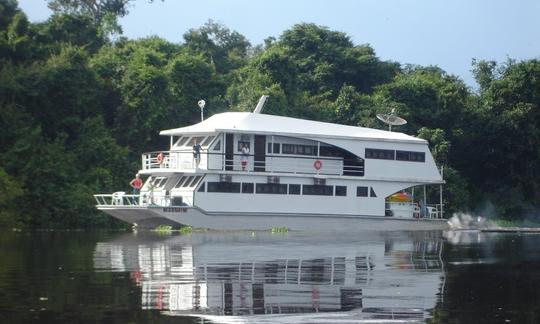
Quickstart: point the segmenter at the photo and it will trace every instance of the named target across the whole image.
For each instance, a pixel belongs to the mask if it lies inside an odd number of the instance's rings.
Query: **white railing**
[[[133,207],[140,206],[153,206],[168,207],[175,206],[173,203],[175,196],[171,196],[153,195],[149,193],[143,193],[139,195],[127,194],[123,192],[117,192],[110,194],[98,194],[94,195],[98,207],[111,207],[113,206],[118,207],[122,206],[123,207],[129,206]],[[192,197],[182,197],[183,202],[182,207],[188,207],[192,206]]]
[[[265,155],[263,161],[255,160],[255,155],[243,156],[240,154],[229,154],[206,152],[201,153],[199,164],[197,165],[192,151],[164,151],[160,152],[151,152],[142,154],[142,170],[149,170],[170,169],[181,170],[187,170],[191,171],[197,168],[205,170],[217,170],[255,172],[279,172],[299,174],[349,175],[358,175],[360,176],[364,174],[364,165],[359,165],[349,164],[342,158],[307,156]],[[243,166],[243,160],[248,161]]]
[[[124,192],[116,192],[112,194],[98,194],[94,195],[98,206],[138,206],[140,203],[140,195],[125,194]]]

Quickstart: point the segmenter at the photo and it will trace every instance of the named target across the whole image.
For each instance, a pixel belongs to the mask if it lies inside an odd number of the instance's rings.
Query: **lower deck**
[[[411,187],[411,183],[340,178],[291,175],[287,176],[270,176],[239,172],[231,174],[207,173],[175,173],[152,176],[147,179],[139,195],[127,195],[121,191],[110,195],[95,195],[99,208],[105,210],[110,214],[125,221],[133,223],[137,220],[130,221],[128,211],[146,207],[154,213],[153,217],[163,218],[178,223],[213,228],[208,222],[227,221],[239,215],[243,222],[251,222],[262,217],[267,218],[275,216],[279,218],[269,223],[264,221],[255,227],[267,229],[270,223],[280,228],[291,221],[290,217],[298,217],[302,219],[317,217],[317,221],[327,218],[333,221],[336,217],[347,218],[404,219],[402,220],[427,219],[440,219],[440,214],[436,207],[427,207],[422,211],[413,199],[403,202],[387,201],[389,196],[405,188]],[[170,216],[174,214],[180,214],[185,210],[196,210],[198,214],[218,217],[199,224],[198,219],[190,219],[188,223]],[[120,214],[112,210],[123,210]]]
[[[411,218],[365,216],[350,216],[335,214],[324,215],[318,214],[306,214],[250,213],[207,213],[196,207],[160,207],[156,206],[108,207],[97,207],[111,216],[127,222],[136,223],[137,227],[152,228],[156,226],[156,221],[163,220],[165,224],[186,225],[198,228],[205,228],[217,230],[268,230],[276,228],[286,228],[290,230],[325,232],[326,231],[341,231],[339,232],[372,230],[382,231],[405,230],[440,230],[449,228],[446,219]]]

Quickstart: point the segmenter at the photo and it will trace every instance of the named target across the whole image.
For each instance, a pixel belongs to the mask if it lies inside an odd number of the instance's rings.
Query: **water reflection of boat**
[[[336,315],[341,319],[393,319],[422,320],[428,318],[428,310],[435,307],[437,293],[441,287],[442,265],[440,258],[441,239],[439,234],[426,232],[400,233],[369,233],[361,237],[316,238],[294,233],[277,236],[266,233],[257,233],[254,237],[247,233],[199,233],[188,236],[176,236],[165,238],[149,235],[127,235],[110,242],[98,243],[94,255],[95,269],[111,271],[127,271],[142,290],[142,308],[160,310],[169,315],[193,315],[221,322],[229,322],[240,318],[244,321],[260,322],[269,316],[279,316],[283,320],[301,316],[316,317],[324,321],[334,321]]]

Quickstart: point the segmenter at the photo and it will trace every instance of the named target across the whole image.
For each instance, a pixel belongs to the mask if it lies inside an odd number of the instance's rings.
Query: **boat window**
[[[287,184],[269,183],[257,183],[256,186],[256,193],[259,194],[286,194],[287,192]]]
[[[405,161],[421,162],[425,162],[425,153],[423,152],[406,151],[402,151],[398,150],[397,152],[396,150],[396,160]]]
[[[242,183],[242,185],[241,189],[242,193],[253,193],[254,191],[254,184],[252,183]]]
[[[186,181],[182,184],[182,187],[189,187],[190,182],[192,181],[194,177],[193,176],[189,176]]]
[[[186,145],[186,144],[191,137],[187,136],[185,136],[181,138],[176,143],[177,146],[182,146]]]
[[[333,186],[323,185],[303,185],[302,188],[302,194],[305,195],[317,195],[332,196],[333,194]]]
[[[246,146],[249,150],[250,148],[250,142],[248,141],[238,141],[238,145],[237,150],[238,152],[242,152],[242,147]]]
[[[175,142],[175,146],[179,147],[183,145],[189,138],[190,137],[181,137]]]
[[[267,143],[267,153],[270,153],[279,154],[281,150],[280,149],[280,143]]]
[[[292,195],[299,195],[300,193],[300,185],[298,184],[289,184],[289,194]]]
[[[377,196],[374,191],[372,187],[370,187],[370,197],[377,197]]]
[[[201,146],[208,146],[215,137],[213,136],[209,136],[202,142]]]
[[[336,196],[347,196],[347,187],[345,186],[336,186],[335,193]]]
[[[330,146],[320,146],[320,156],[333,157],[341,157],[343,156],[342,152],[339,148]]]
[[[186,146],[193,146],[195,143],[196,141],[199,145],[203,141],[205,137],[203,136],[200,136],[196,137],[192,137],[188,143],[187,142]]]
[[[212,150],[215,151],[220,151],[221,149],[221,140],[218,140],[216,144],[214,146]]]
[[[377,159],[394,160],[395,158],[395,151],[393,150],[378,149],[366,148],[365,151],[365,157],[369,159]]]
[[[240,183],[238,182],[208,182],[208,185],[207,192],[232,193],[240,193]]]
[[[158,189],[162,187],[166,184],[167,180],[167,178],[165,177],[156,177],[151,184],[153,184],[152,185],[154,189]]]
[[[284,144],[282,144],[282,150],[283,154],[287,154],[304,155],[316,156],[317,154],[317,146],[309,145]]]
[[[193,180],[191,182],[188,187],[196,187],[196,186],[200,180],[201,180],[202,176],[195,176]]]
[[[180,188],[181,187],[183,183],[187,178],[186,176],[184,176],[180,177],[180,178],[174,187],[176,188]]]
[[[358,186],[357,189],[357,197],[368,197],[368,187],[362,186]]]
[[[198,190],[196,191],[201,192],[205,192],[205,182],[203,182],[200,186]]]

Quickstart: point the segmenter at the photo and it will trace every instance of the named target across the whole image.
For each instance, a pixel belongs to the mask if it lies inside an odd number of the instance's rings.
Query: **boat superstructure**
[[[208,119],[191,126],[161,131],[161,135],[170,137],[170,150],[143,153],[140,174],[147,178],[138,197],[120,192],[107,195],[95,195],[99,208],[113,216],[131,223],[156,225],[163,223],[179,224],[221,229],[267,229],[275,227],[302,228],[361,228],[376,226],[384,228],[407,229],[439,227],[446,223],[442,219],[442,205],[419,207],[413,199],[398,201],[387,198],[408,188],[423,185],[443,184],[442,177],[429,150],[427,141],[401,133],[249,112],[227,112],[214,115]],[[194,145],[200,145],[200,156],[194,156]]]

